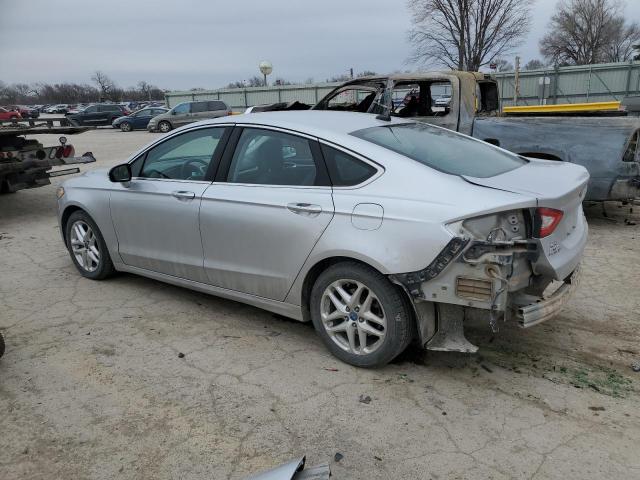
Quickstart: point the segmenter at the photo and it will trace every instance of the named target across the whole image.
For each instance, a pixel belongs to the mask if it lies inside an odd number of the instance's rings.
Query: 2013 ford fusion
[[[179,129],[136,152],[128,162],[104,171],[98,169],[66,181],[58,191],[59,223],[73,262],[83,276],[100,281],[117,271],[129,272],[254,305],[299,320],[311,322],[330,351],[345,362],[366,368],[391,362],[414,339],[427,349],[472,352],[478,349],[464,337],[464,319],[470,309],[485,311],[487,322],[495,329],[504,318],[527,327],[552,318],[562,308],[575,286],[588,228],[581,208],[589,175],[584,168],[568,163],[524,158],[472,138],[426,124],[346,112],[291,111],[244,115],[205,121]]]

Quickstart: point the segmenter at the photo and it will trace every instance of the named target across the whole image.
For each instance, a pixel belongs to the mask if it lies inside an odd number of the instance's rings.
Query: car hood
[[[587,170],[583,167],[565,162],[529,159],[529,163],[518,168],[502,174],[486,178],[463,176],[465,180],[472,184],[509,192],[531,196],[535,196],[539,204],[552,207],[556,205],[564,205],[570,197],[575,196],[583,197],[589,177]]]
[[[127,115],[123,116],[121,116],[117,118],[113,121],[114,125],[116,123],[119,123],[126,119],[127,119],[130,117]]]

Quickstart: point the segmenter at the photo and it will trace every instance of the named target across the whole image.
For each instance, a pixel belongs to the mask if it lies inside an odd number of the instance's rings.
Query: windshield
[[[501,150],[489,144],[444,129],[421,123],[410,123],[368,128],[350,133],[352,135],[401,154],[432,168],[450,174],[484,178],[499,175],[515,169],[527,163],[525,159]]]

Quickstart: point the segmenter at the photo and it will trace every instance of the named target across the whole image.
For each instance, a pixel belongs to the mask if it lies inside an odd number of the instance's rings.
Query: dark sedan
[[[131,113],[124,107],[117,104],[96,104],[89,106],[80,112],[73,114],[66,114],[67,117],[79,125],[110,125],[119,117]]]
[[[149,122],[155,116],[166,113],[168,109],[160,107],[154,107],[152,108],[145,108],[126,116],[119,117],[113,121],[112,126],[115,128],[119,128],[124,132],[131,131],[137,129],[146,129]]]

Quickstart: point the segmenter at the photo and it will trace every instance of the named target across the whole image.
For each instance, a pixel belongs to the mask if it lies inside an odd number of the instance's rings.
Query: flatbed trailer
[[[85,132],[95,127],[78,126],[65,117],[56,118],[34,119],[0,121],[0,193],[14,193],[21,189],[34,188],[50,184],[50,178],[65,175],[79,173],[79,167],[53,169],[57,167],[95,162],[95,158],[90,151],[80,156],[75,156],[75,148],[67,142],[67,135],[73,135]],[[48,134],[59,135],[59,145],[53,146],[45,146],[36,139],[28,139],[26,136]]]

